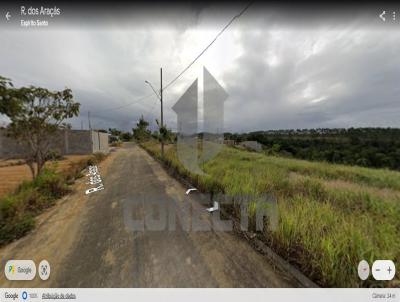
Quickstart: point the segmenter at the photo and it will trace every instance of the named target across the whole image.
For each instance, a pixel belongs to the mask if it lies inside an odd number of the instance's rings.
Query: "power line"
[[[148,115],[152,115],[155,109],[156,109],[156,105],[157,105],[159,100],[157,98],[157,102],[156,102],[146,111],[144,115],[146,116]]]
[[[215,37],[199,55],[195,57],[195,59],[184,69],[171,81],[164,87],[164,90],[168,88],[170,86],[181,76],[200,58],[219,37],[235,20],[242,16],[245,12],[254,2],[255,1],[251,1],[251,2],[247,4],[245,8],[239,13],[232,18],[225,26]]]
[[[232,18],[222,29],[206,47],[205,49],[200,52],[198,56],[196,56],[194,60],[185,68],[171,81],[165,86],[164,86],[163,90],[165,90],[169,87],[177,80],[196,62],[211,46],[234,21],[242,16],[247,10],[254,2],[256,0],[252,0],[254,1],[249,2],[238,14],[232,17]],[[148,98],[154,94],[149,94],[137,99],[137,100],[131,103],[122,105],[120,106],[106,109],[95,111],[96,112],[110,111],[117,110],[133,105],[142,101]]]
[[[112,117],[108,116],[108,117],[101,115],[97,114],[97,112],[102,112],[106,110],[98,110],[100,111],[95,111],[95,114],[93,114],[93,111],[90,111],[90,116],[92,117],[99,118],[105,120],[114,120]],[[158,99],[156,98],[154,98],[154,104],[148,109],[144,115],[145,116],[152,113],[156,108],[157,103],[158,105]],[[130,117],[127,118],[122,120],[121,122],[130,121],[133,119]],[[154,93],[146,96],[147,97],[151,96],[155,97]],[[122,106],[126,106],[133,105],[131,104],[127,104]],[[120,106],[121,107],[116,107],[118,108],[122,107]]]
[[[130,103],[126,104],[116,107],[106,109],[98,110],[94,111],[97,113],[97,112],[110,111],[118,110],[135,104],[139,103],[139,102],[144,100],[150,97],[151,96],[153,96],[152,92],[151,94],[146,95]]]

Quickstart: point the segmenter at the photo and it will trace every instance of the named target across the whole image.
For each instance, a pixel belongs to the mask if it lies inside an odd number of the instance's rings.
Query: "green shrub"
[[[26,188],[13,195],[9,195],[0,200],[0,245],[6,243],[22,236],[34,227],[34,222],[32,216],[42,208],[46,206],[47,201],[35,188],[26,186]]]
[[[99,163],[105,159],[106,159],[107,155],[107,154],[101,152],[97,152],[93,154],[93,156],[95,159],[96,163]]]
[[[113,142],[109,145],[112,147],[121,147],[122,146],[122,142],[120,141],[117,141]]]
[[[86,162],[86,164],[84,168],[87,166],[94,165],[96,165],[102,161],[107,157],[107,154],[105,154],[101,152],[95,152]]]
[[[0,246],[21,237],[31,230],[34,226],[34,216],[38,214],[45,209],[53,205],[57,199],[63,196],[69,192],[68,184],[71,184],[77,178],[82,177],[82,171],[89,165],[95,165],[99,163],[108,156],[101,153],[95,153],[88,159],[84,159],[75,163],[71,163],[69,168],[65,171],[61,173],[54,170],[46,168],[42,172],[34,181],[25,181],[17,188],[15,192],[0,199]]]
[[[65,177],[59,173],[58,173],[53,170],[49,170],[47,169],[42,172],[42,174],[33,181],[33,186],[38,189],[39,192],[51,200],[59,198],[69,192],[67,185],[65,183]]]
[[[23,236],[27,233],[34,228],[35,222],[31,215],[28,214],[21,217],[13,219],[12,223],[6,221],[1,223],[0,224],[0,246],[7,243],[19,238]]]
[[[53,161],[61,160],[64,159],[64,158],[60,152],[59,150],[50,150],[47,155],[46,158],[46,160]]]
[[[87,166],[87,162],[86,160],[82,160],[78,162],[71,162],[69,166],[64,172],[65,177],[67,185],[68,184],[73,184],[75,180],[76,179],[81,178],[83,175],[82,170]]]

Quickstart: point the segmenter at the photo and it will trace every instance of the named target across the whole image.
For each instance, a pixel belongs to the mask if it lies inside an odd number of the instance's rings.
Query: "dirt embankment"
[[[85,190],[88,188],[86,176],[77,180],[72,187],[73,192],[59,200],[55,205],[36,217],[36,228],[26,236],[0,249],[0,253],[3,262],[3,268],[6,260],[13,259],[27,259],[32,260],[38,265],[42,259],[46,259],[50,264],[54,268],[58,267],[68,253],[73,242],[79,238],[80,228],[87,210],[88,195],[85,195]],[[4,276],[0,277],[0,287],[52,287],[52,280],[56,279],[57,270],[52,270],[50,279],[44,283],[37,275],[35,279],[31,281],[18,281],[18,283],[6,280]],[[102,162],[98,166],[101,174],[105,174],[108,168],[115,158],[118,151],[111,154]],[[61,169],[68,166],[70,161],[81,160],[83,156],[72,156],[57,167]],[[12,168],[23,168],[23,166],[13,166]]]

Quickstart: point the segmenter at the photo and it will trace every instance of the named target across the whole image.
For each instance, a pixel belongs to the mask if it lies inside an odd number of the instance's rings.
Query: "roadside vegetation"
[[[51,91],[45,88],[32,86],[15,88],[10,79],[0,76],[0,114],[6,115],[11,122],[7,125],[6,134],[14,139],[22,146],[24,151],[19,155],[30,169],[33,179],[39,177],[43,170],[47,161],[57,156],[51,148],[51,142],[55,139],[54,135],[61,129],[71,128],[71,126],[64,122],[68,119],[79,115],[80,103],[75,102],[70,88],[62,91]]]
[[[35,217],[46,209],[54,205],[57,200],[71,191],[70,186],[78,178],[83,177],[83,171],[87,166],[96,164],[102,161],[107,156],[102,153],[95,153],[89,159],[85,159],[70,164],[69,168],[63,171],[56,171],[57,162],[42,169],[41,173],[33,180],[24,182],[13,192],[0,199],[0,246],[10,242],[23,236],[35,227]]]
[[[120,147],[124,144],[123,143],[122,141],[115,141],[110,143],[110,147]]]
[[[204,164],[201,168],[208,174],[204,175],[194,175],[182,166],[176,156],[176,145],[168,145],[163,160],[160,155],[160,148],[157,141],[151,140],[140,144],[153,156],[164,161],[166,165],[188,179],[201,190],[207,192],[221,192],[232,197],[243,194],[255,196],[265,193],[273,193],[278,200],[279,220],[277,229],[270,230],[266,221],[264,232],[257,232],[257,237],[265,242],[279,254],[302,271],[311,279],[322,286],[329,287],[337,287],[400,286],[399,281],[400,274],[391,282],[374,281],[372,277],[365,281],[360,280],[357,273],[357,267],[360,260],[365,259],[371,265],[376,259],[392,259],[396,264],[400,261],[400,172],[378,169],[373,169],[285,158],[246,151],[227,146],[213,159]],[[238,211],[228,209],[233,216]],[[250,216],[249,221],[255,218]]]
[[[236,142],[237,143],[244,141],[257,141],[263,145],[266,152],[270,154],[278,154],[287,157],[317,161],[321,161],[366,167],[383,168],[388,168],[394,170],[400,170],[400,129],[394,128],[350,128],[348,129],[313,129],[279,130],[261,131],[237,134],[225,133],[225,138]]]

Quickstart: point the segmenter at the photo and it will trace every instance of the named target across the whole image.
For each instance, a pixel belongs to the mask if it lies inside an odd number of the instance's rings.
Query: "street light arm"
[[[150,82],[146,80],[145,83],[148,84],[156,95],[159,100],[161,100],[161,97],[160,96],[156,91]]]

